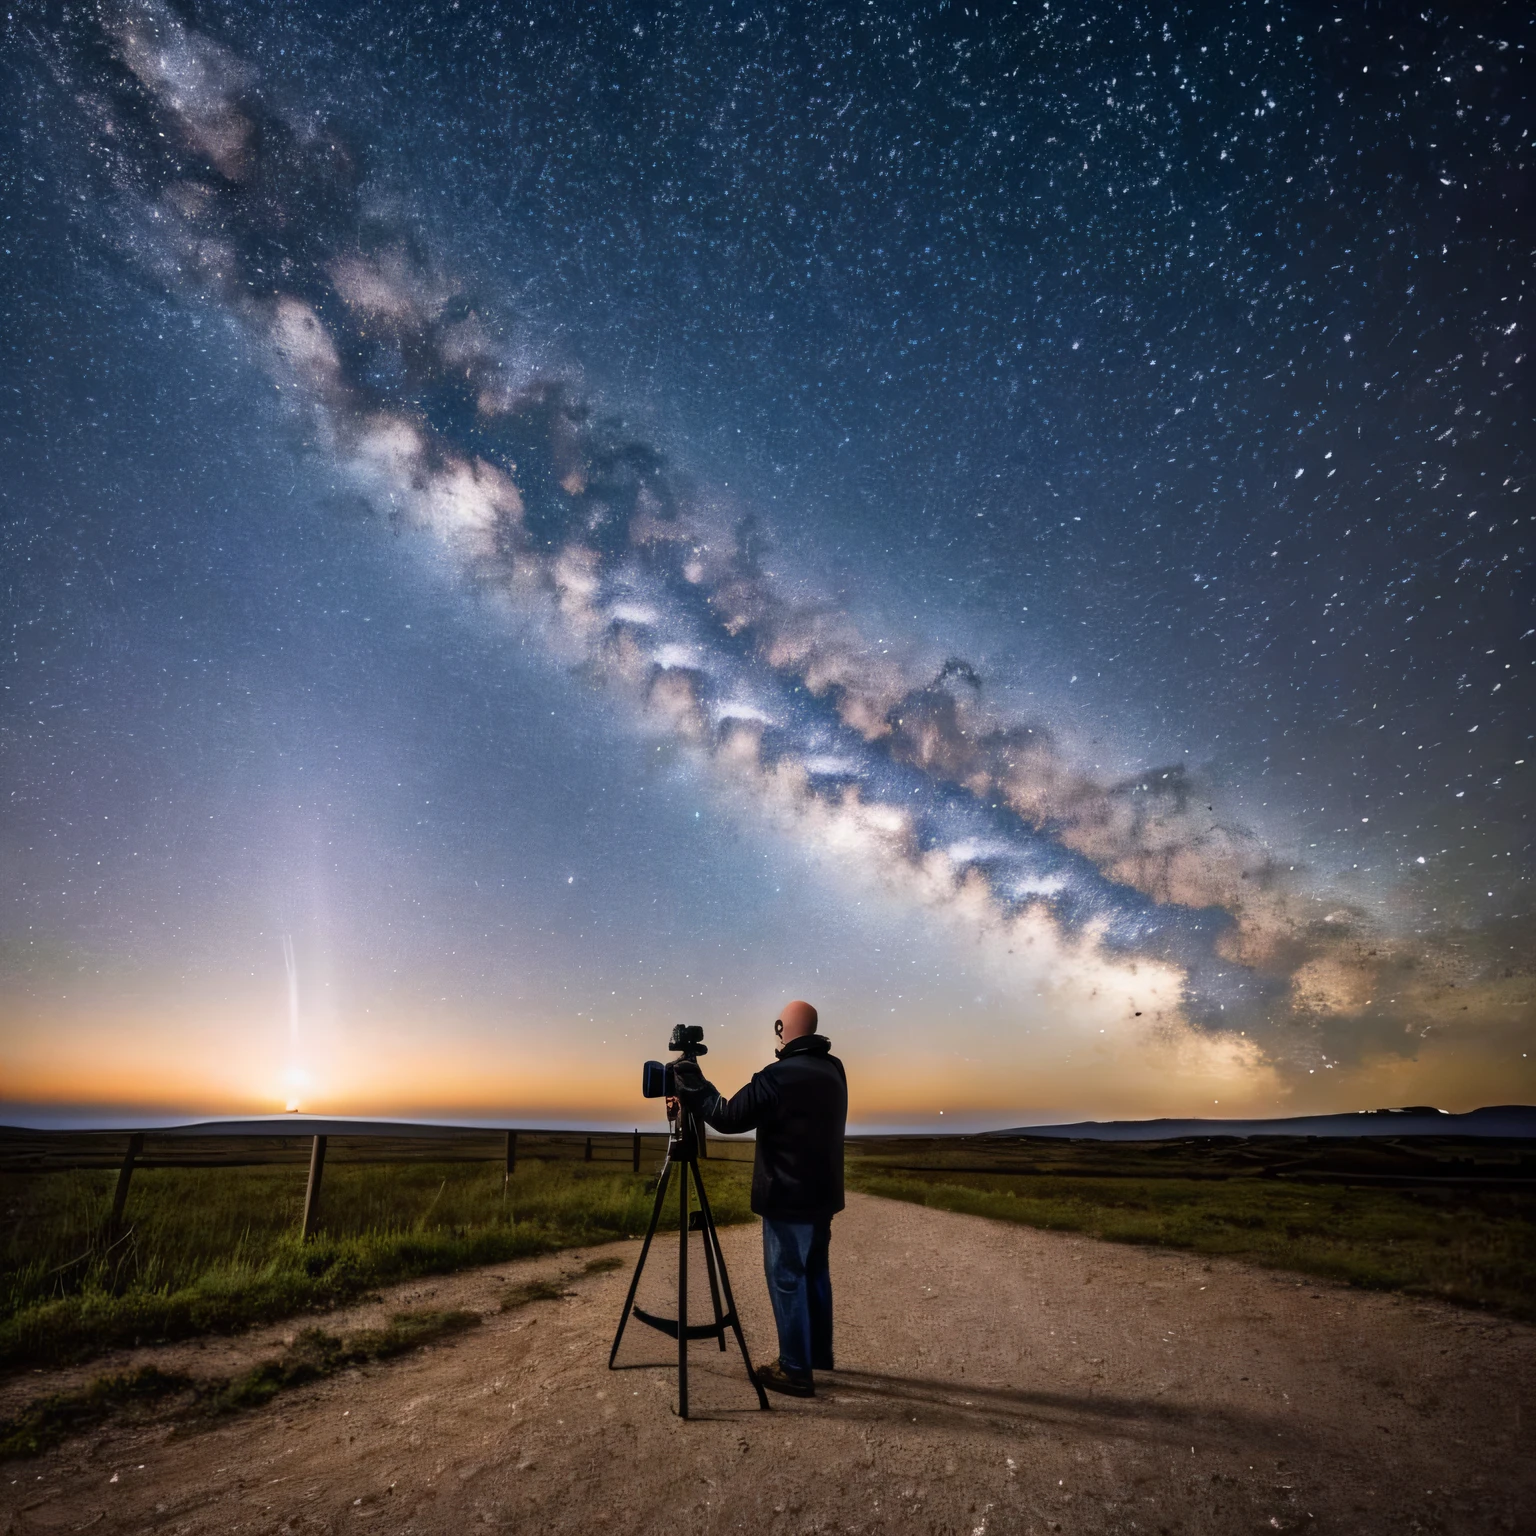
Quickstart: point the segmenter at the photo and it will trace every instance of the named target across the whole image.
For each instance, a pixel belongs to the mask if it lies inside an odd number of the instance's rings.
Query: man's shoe
[[[810,1373],[789,1372],[778,1359],[771,1364],[757,1369],[756,1378],[759,1384],[766,1389],[793,1397],[808,1398],[815,1396],[814,1380]]]

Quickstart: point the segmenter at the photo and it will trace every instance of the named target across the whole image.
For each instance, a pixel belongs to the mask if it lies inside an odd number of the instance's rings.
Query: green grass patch
[[[303,1167],[163,1168],[136,1171],[123,1235],[103,1231],[116,1175],[108,1170],[0,1173],[0,1369],[71,1364],[111,1349],[221,1332],[342,1305],[394,1282],[639,1235],[650,1217],[654,1181],[609,1164],[526,1160],[506,1182],[499,1165],[483,1163],[330,1163],[324,1175],[321,1233],[306,1244],[297,1237],[306,1177]],[[717,1221],[750,1220],[746,1164],[712,1163],[709,1182]]]
[[[1073,1178],[1061,1175],[995,1174],[948,1169],[892,1171],[850,1160],[849,1185],[867,1193],[954,1211],[1121,1242],[1164,1245],[1203,1254],[1227,1256],[1362,1286],[1388,1288],[1496,1310],[1536,1321],[1536,1198],[1526,1192],[1470,1189],[1409,1189],[1295,1184],[1244,1176],[1210,1181],[1169,1178]]]
[[[218,1412],[236,1411],[261,1405],[284,1390],[327,1377],[347,1367],[388,1359],[480,1324],[479,1314],[464,1310],[416,1310],[393,1315],[385,1328],[359,1331],[343,1339],[315,1327],[302,1331],[280,1357],[260,1363],[242,1375],[204,1390],[202,1397],[209,1411]]]
[[[515,1310],[535,1302],[560,1300],[574,1294],[565,1288],[565,1278],[559,1279],[537,1279],[512,1286],[501,1297],[499,1309],[503,1312]],[[610,1272],[625,1267],[626,1260],[616,1255],[604,1255],[585,1262],[579,1274],[583,1276]]]
[[[504,1312],[516,1310],[535,1302],[559,1300],[572,1294],[560,1280],[539,1279],[511,1286],[501,1297],[500,1310]]]
[[[261,1362],[236,1378],[201,1380],[149,1366],[127,1374],[102,1376],[77,1391],[53,1394],[30,1405],[8,1422],[0,1423],[0,1459],[36,1455],[69,1436],[83,1431],[127,1410],[161,1405],[169,1398],[185,1398],[178,1415],[185,1425],[263,1405],[283,1391],[328,1377],[345,1368],[385,1360],[480,1324],[479,1314],[462,1310],[421,1310],[395,1314],[384,1328],[360,1331],[344,1339],[314,1327],[301,1332],[281,1356]]]
[[[180,1373],[165,1373],[150,1365],[130,1373],[99,1377],[78,1391],[51,1394],[28,1405],[16,1416],[0,1423],[0,1459],[37,1455],[71,1434],[78,1434],[129,1407],[153,1403],[192,1391],[195,1382]]]

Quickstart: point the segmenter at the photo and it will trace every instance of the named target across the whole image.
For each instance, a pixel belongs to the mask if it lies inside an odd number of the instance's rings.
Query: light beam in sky
[[[300,1096],[308,1084],[308,1076],[304,1069],[300,1048],[299,1000],[298,968],[292,934],[284,933],[282,937],[282,948],[285,971],[288,1020],[288,1048],[284,1082],[287,1095],[286,1110],[290,1112],[297,1111],[300,1106]]]

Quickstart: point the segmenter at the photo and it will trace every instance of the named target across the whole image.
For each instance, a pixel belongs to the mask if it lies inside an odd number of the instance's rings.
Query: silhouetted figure
[[[834,1370],[832,1297],[829,1264],[830,1220],[844,1205],[844,1140],[847,1112],[847,1083],[842,1063],[830,1053],[830,1040],[817,1033],[818,1014],[810,1004],[798,1000],[787,1003],[773,1027],[781,1043],[774,1060],[728,1101],[705,1078],[695,1062],[678,1062],[674,1078],[687,1108],[723,1134],[757,1131],[750,1208],[762,1218],[765,1269],[779,1337],[779,1359],[756,1373],[763,1387],[796,1396],[814,1395],[814,1370]]]

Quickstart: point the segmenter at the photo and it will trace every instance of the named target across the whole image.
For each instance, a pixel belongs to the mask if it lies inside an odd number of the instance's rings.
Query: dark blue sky
[[[1107,1030],[1107,1082],[1147,1079],[1139,1017],[1201,1047],[1244,1029],[1229,1075],[1267,1104],[1339,1072],[1341,1103],[1391,1082],[1486,1097],[1528,1058],[1535,610],[1530,554],[1531,20],[1516,6],[1424,13],[1308,6],[551,7],[16,7],[6,19],[2,402],[5,589],[3,1001],[24,1096],[151,1094],[113,1052],[147,1009],[178,1017],[177,1060],[236,1055],[252,1080],[285,1046],[281,934],[295,938],[313,1090],[335,1102],[408,1103],[413,1052],[468,1065],[490,1050],[501,1094],[539,1102],[527,1055],[553,1026],[584,1050],[691,1010],[746,1021],[819,984],[874,1055],[915,1037],[958,1103],[1095,1108],[1088,1081],[1019,1043]],[[384,415],[426,433],[414,494],[476,458],[517,486],[522,509],[473,560],[377,478],[366,441]],[[295,378],[278,336],[285,302],[312,310],[342,359],[330,383]],[[634,531],[652,503],[723,563],[698,576]],[[562,596],[559,549],[589,552],[606,640]],[[999,964],[1016,921],[1039,922],[1052,959],[1024,975]],[[1172,967],[1158,1008],[1131,1007],[1118,968]],[[234,1101],[230,1080],[191,1072],[160,1096]],[[385,1034],[393,1069],[346,1089]],[[1108,966],[1124,1035],[1093,1011]],[[1165,1059],[1167,1105],[1201,1102]],[[224,242],[225,264],[189,261],[191,240]]]

